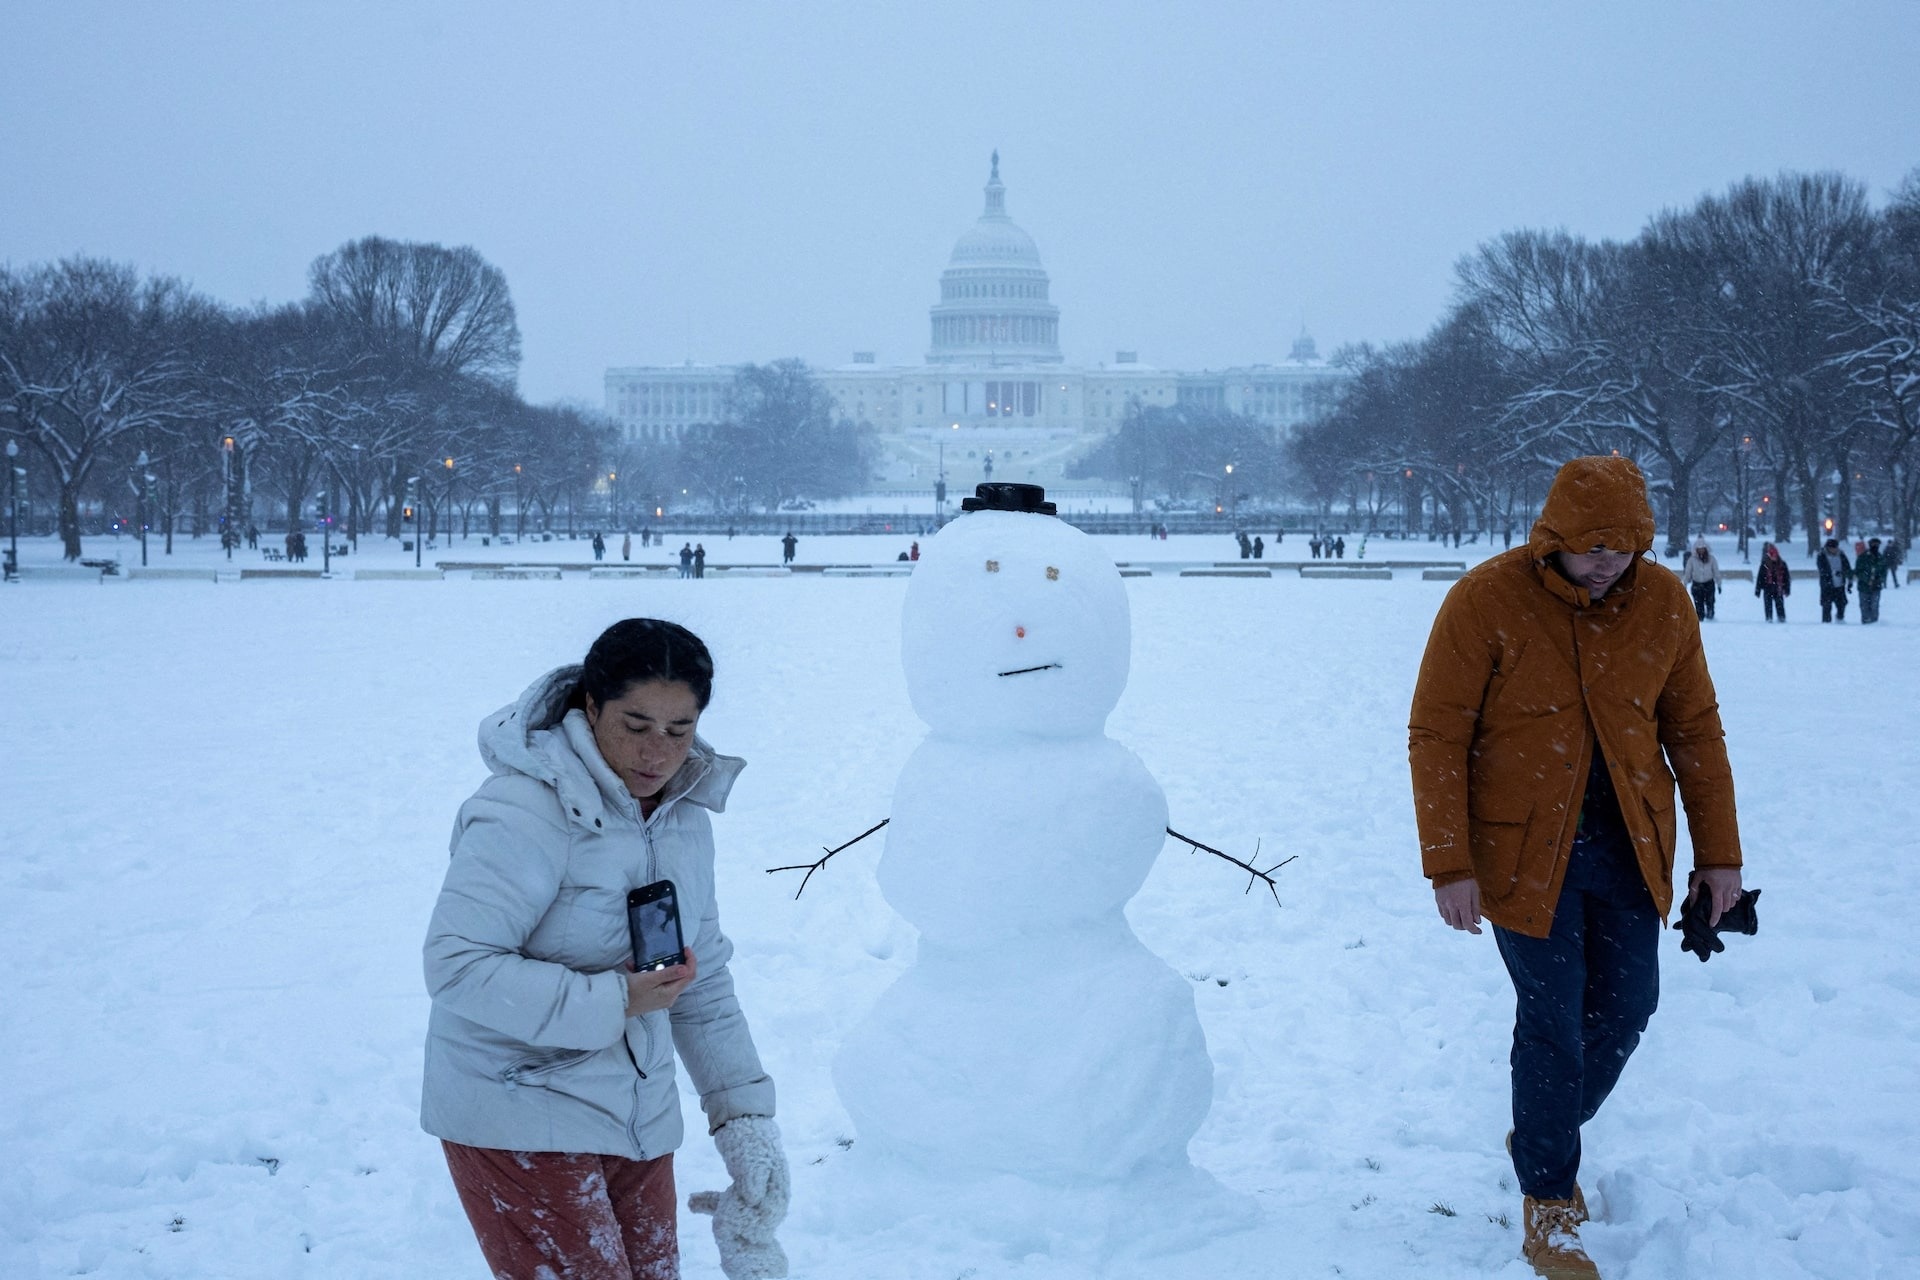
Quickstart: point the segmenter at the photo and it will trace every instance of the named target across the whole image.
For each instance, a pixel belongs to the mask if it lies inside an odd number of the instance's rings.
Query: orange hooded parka
[[[1456,582],[1439,609],[1421,665],[1410,716],[1409,755],[1424,874],[1438,887],[1470,876],[1478,880],[1485,917],[1502,928],[1540,938],[1550,932],[1595,748],[1603,752],[1640,868],[1663,920],[1672,907],[1676,835],[1675,781],[1686,810],[1696,868],[1741,866],[1733,786],[1720,715],[1693,606],[1677,576],[1643,557],[1652,548],[1654,522],[1641,472],[1630,459],[1585,456],[1560,468],[1527,544],[1484,562]],[[1637,554],[1625,573],[1599,601],[1559,571],[1553,557],[1562,550],[1583,553],[1601,546]]]

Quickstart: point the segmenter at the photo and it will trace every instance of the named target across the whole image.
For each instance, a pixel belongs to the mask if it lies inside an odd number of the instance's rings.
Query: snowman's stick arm
[[[1250,892],[1255,880],[1265,882],[1278,907],[1277,885],[1271,874],[1298,858],[1295,854],[1263,870],[1259,869],[1255,864],[1235,858],[1231,855],[1182,834],[1168,826],[1166,833],[1176,839],[1188,844],[1192,851],[1206,851],[1248,872],[1250,877],[1245,892]],[[1259,846],[1258,841],[1255,849],[1257,857]]]
[[[890,819],[882,819],[881,821],[852,839],[832,849],[826,849],[823,845],[824,857],[812,863],[777,867],[767,869],[767,874],[795,870],[805,870],[806,873],[795,896],[797,901],[814,872],[820,869],[836,854],[870,836],[887,825]]]

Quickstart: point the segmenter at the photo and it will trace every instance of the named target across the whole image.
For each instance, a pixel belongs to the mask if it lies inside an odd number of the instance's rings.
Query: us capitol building
[[[850,365],[814,371],[841,417],[873,428],[881,448],[876,490],[929,490],[943,467],[949,481],[966,487],[985,475],[1061,488],[1069,465],[1120,424],[1130,403],[1154,406],[1187,405],[1245,415],[1281,434],[1309,419],[1343,375],[1319,359],[1312,339],[1302,333],[1285,362],[1205,371],[1173,371],[1142,364],[1134,351],[1118,351],[1111,362],[1083,368],[1065,364],[1059,344],[1059,314],[1034,240],[1008,216],[995,152],[980,219],[957,240],[940,280],[939,299],[930,309],[931,335],[924,365],[883,367],[870,352],[855,352]],[[605,375],[605,408],[632,441],[678,440],[719,419],[738,366],[688,365],[610,368]]]

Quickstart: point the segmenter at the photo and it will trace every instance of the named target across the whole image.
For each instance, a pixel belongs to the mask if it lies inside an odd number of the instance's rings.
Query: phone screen
[[[670,881],[661,881],[629,893],[628,911],[635,966],[642,971],[657,969],[683,962],[684,944],[674,888]]]

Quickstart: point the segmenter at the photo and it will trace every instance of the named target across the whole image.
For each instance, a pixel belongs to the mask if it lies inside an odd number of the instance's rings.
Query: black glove
[[[1757,934],[1757,900],[1762,890],[1745,890],[1732,908],[1724,912],[1716,925],[1708,924],[1712,914],[1712,896],[1710,891],[1702,884],[1684,904],[1681,922],[1683,934],[1682,951],[1695,953],[1703,964],[1714,954],[1725,950],[1725,945],[1719,936],[1724,931],[1752,936]]]

